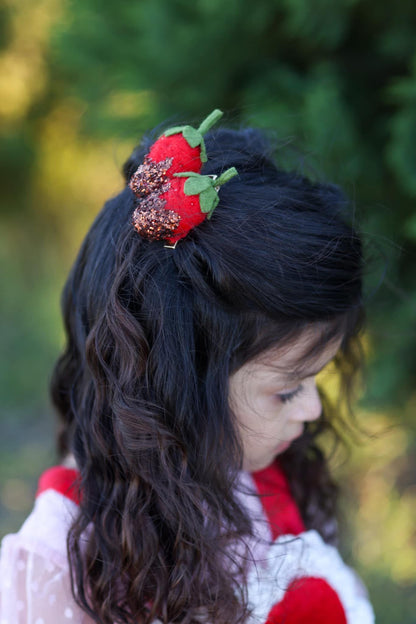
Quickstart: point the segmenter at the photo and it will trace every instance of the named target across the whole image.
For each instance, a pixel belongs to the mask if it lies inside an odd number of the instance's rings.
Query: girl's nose
[[[317,420],[320,416],[322,412],[322,406],[320,397],[314,379],[306,387],[303,394],[303,400],[298,409],[294,415],[294,420],[306,422]]]

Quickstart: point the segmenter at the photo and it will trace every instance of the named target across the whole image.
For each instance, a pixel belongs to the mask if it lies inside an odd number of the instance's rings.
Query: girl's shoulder
[[[7,536],[2,540],[0,556],[0,621],[8,624],[34,623],[51,624],[68,621],[77,624],[86,624],[90,621],[79,609],[72,597],[66,545],[68,530],[78,510],[77,471],[61,466],[48,469],[40,478],[34,508],[18,532]]]
[[[76,470],[60,466],[55,466],[45,471],[39,479],[34,506],[32,511],[16,534],[7,536],[3,542],[18,547],[25,547],[29,552],[44,553],[61,567],[67,566],[66,540],[68,531],[78,511],[79,497],[77,483],[79,474]]]
[[[252,551],[255,561],[247,580],[247,593],[254,617],[249,622],[272,624],[283,621],[292,624],[313,620],[310,616],[318,617],[320,624],[373,624],[374,617],[363,587],[353,572],[345,565],[335,548],[325,544],[316,532],[305,529],[300,513],[291,495],[289,485],[277,463],[260,472],[243,474],[239,489],[242,504],[246,507],[254,521],[257,537]],[[4,538],[0,555],[0,623],[5,624],[52,624],[68,622],[75,624],[93,624],[87,615],[79,609],[72,596],[66,544],[68,531],[77,513],[79,500],[78,471],[72,468],[60,466],[47,470],[41,477],[33,510],[19,531]]]
[[[76,470],[61,466],[55,466],[45,471],[39,479],[34,506],[31,512],[17,533],[5,537],[2,543],[2,560],[5,551],[7,552],[20,548],[38,554],[46,554],[50,560],[63,567],[67,566],[66,538],[69,528],[77,513],[79,500],[77,484],[78,474]]]
[[[321,536],[314,530],[308,530],[305,526],[297,505],[291,493],[289,483],[277,460],[265,470],[247,475],[255,494],[250,505],[253,511],[258,504],[257,513],[253,518],[258,518],[257,526],[268,528],[262,532],[263,537],[268,534],[268,548],[253,550],[257,560],[256,565],[251,567],[248,578],[247,591],[253,614],[250,622],[299,624],[305,622],[318,622],[322,624],[374,624],[374,615],[363,584],[351,568],[343,562],[336,548],[324,542]]]

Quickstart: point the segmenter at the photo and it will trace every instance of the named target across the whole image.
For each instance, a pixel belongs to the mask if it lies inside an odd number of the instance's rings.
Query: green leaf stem
[[[200,211],[207,214],[207,219],[211,218],[212,214],[219,202],[219,198],[217,189],[228,181],[238,173],[234,166],[225,171],[218,177],[214,179],[211,175],[202,175],[195,172],[182,172],[174,174],[175,177],[183,177],[187,178],[184,185],[184,193],[189,196],[194,195],[199,195],[200,201]]]
[[[215,109],[215,110],[203,120],[198,129],[198,132],[202,135],[203,135],[223,116],[223,112],[219,109]]]
[[[166,137],[181,133],[188,143],[190,147],[194,148],[200,146],[201,150],[200,157],[202,162],[207,162],[207,157],[205,143],[203,139],[203,135],[223,116],[223,112],[216,108],[208,117],[203,120],[198,129],[196,129],[189,125],[177,126],[168,129],[163,133]]]

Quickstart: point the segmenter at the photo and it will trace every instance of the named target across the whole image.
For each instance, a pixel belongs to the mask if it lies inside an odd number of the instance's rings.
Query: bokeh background
[[[370,313],[366,341],[368,368],[364,394],[358,406],[359,421],[366,433],[354,442],[349,460],[334,459],[334,467],[345,490],[342,508],[344,557],[357,568],[369,588],[379,623],[416,623],[416,371],[416,4],[410,0],[393,3],[368,0],[124,0],[4,0],[0,7],[0,161],[1,165],[0,378],[0,534],[16,530],[31,507],[38,474],[55,460],[53,436],[55,424],[46,392],[52,365],[63,343],[58,294],[87,227],[105,199],[122,189],[120,167],[144,131],[163,121],[199,121],[216,106],[226,111],[228,124],[252,124],[273,130],[282,156],[343,186],[354,202],[357,220],[365,236],[368,262],[366,293]]]

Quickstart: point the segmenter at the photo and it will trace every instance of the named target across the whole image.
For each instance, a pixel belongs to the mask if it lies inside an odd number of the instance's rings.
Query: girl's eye
[[[284,393],[280,393],[277,395],[281,402],[284,403],[290,402],[292,400],[302,391],[303,387],[304,386],[300,385],[297,388],[289,392]]]

